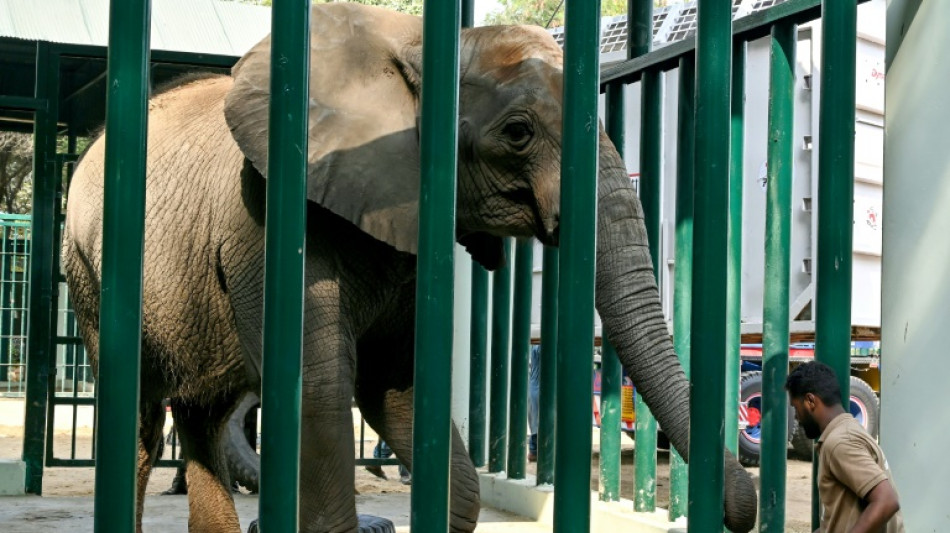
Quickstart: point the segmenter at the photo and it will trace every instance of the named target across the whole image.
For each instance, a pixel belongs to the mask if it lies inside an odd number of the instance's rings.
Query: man
[[[803,428],[807,437],[818,440],[818,487],[821,507],[820,533],[852,532],[875,532],[900,533],[904,531],[898,499],[883,452],[875,441],[842,405],[840,388],[834,370],[821,362],[810,362],[799,366],[787,377],[786,386],[798,422]]]

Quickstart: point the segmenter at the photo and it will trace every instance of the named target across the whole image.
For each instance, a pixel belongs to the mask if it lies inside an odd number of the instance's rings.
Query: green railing
[[[545,304],[542,327],[542,397],[548,402],[541,415],[539,481],[555,481],[555,528],[559,531],[589,531],[594,260],[598,128],[584,127],[596,113],[598,87],[620,87],[640,80],[648,113],[663,104],[657,88],[666,70],[681,68],[681,117],[678,153],[694,154],[692,169],[684,156],[679,182],[688,188],[692,176],[693,205],[678,209],[677,251],[692,257],[693,280],[678,277],[677,289],[690,294],[689,363],[692,373],[690,463],[688,496],[689,531],[721,531],[723,515],[723,452],[725,441],[728,274],[730,169],[737,152],[729,148],[733,130],[731,113],[734,47],[774,32],[773,89],[784,94],[795,75],[788,72],[795,25],[818,18],[824,4],[818,0],[792,0],[732,23],[732,0],[699,0],[697,36],[636,57],[598,73],[599,3],[567,0],[560,255],[545,252]],[[96,531],[130,531],[134,527],[136,430],[140,339],[140,313],[120,312],[140,308],[149,2],[112,2],[110,37],[107,142],[103,285],[113,297],[103,298],[99,404],[102,410],[96,454],[113,460],[97,462]],[[442,333],[451,327],[455,181],[437,178],[455,174],[459,5],[455,2],[426,2],[423,59],[426,73],[422,104],[422,196],[420,238],[415,406],[414,447],[415,465],[412,522],[414,531],[447,531],[448,514],[450,370],[451,337]],[[284,99],[271,105],[286,111],[271,119],[271,176],[286,172],[287,180],[268,179],[268,203],[281,202],[294,216],[268,217],[267,292],[265,310],[265,352],[285,357],[264,359],[264,419],[260,524],[270,532],[297,530],[297,473],[299,457],[301,283],[303,219],[301,150],[281,148],[306,145],[306,57],[310,1],[286,0],[275,5],[273,53],[287,60],[273,63],[273,83],[282,80]],[[849,273],[851,212],[849,192],[853,163],[855,5],[862,0],[825,0],[827,12],[822,80],[820,202],[818,290],[819,358],[849,354],[829,347],[846,337],[850,299]],[[522,438],[508,439],[507,418],[521,425],[520,397],[509,412],[507,379],[511,367],[524,376],[520,338],[516,364],[509,365],[508,316],[493,317],[492,410],[490,470],[503,470],[507,453],[523,454]],[[51,314],[55,233],[55,180],[38,175],[32,236],[44,252],[34,255],[30,297],[30,312]],[[776,134],[769,161],[773,218],[780,221],[791,216],[782,200],[790,174],[782,168],[789,137]],[[40,341],[31,350],[28,391],[36,410],[47,405],[35,392],[49,375],[47,347]],[[765,420],[774,425],[783,409],[780,376],[765,381],[774,401],[766,404]],[[763,468],[762,491],[775,491],[784,455],[773,449],[771,470]],[[644,201],[652,249],[657,249],[659,207]],[[39,161],[53,161],[55,134],[44,133],[36,147]],[[31,320],[30,340],[53,338],[50,321]],[[56,107],[36,112],[39,131],[56,129]],[[664,177],[655,169],[647,173],[641,192],[648,201]],[[762,529],[781,528],[781,515],[763,502]],[[640,0],[631,21],[649,26],[650,0]],[[771,361],[780,365],[788,350],[778,327]],[[31,483],[42,475],[42,458],[26,454]],[[659,151],[646,140],[640,150],[644,170]],[[781,261],[786,225],[774,227],[776,257]],[[786,113],[776,99],[775,127],[787,134]],[[771,305],[789,307],[779,278]],[[44,50],[42,67],[58,73],[57,59]],[[38,99],[55,94],[56,83],[37,87]],[[510,299],[510,291],[498,286],[495,303]],[[650,509],[653,496],[648,493],[636,508]],[[644,121],[644,133],[655,132],[655,118]],[[637,482],[650,484],[650,464]],[[782,317],[776,312],[766,327],[775,328]],[[776,436],[764,445],[785,448]],[[656,452],[645,445],[643,463]],[[556,316],[551,310],[555,291],[559,305]],[[555,261],[562,276],[552,281]],[[557,427],[549,407],[556,403]],[[623,127],[613,123],[614,139]],[[478,291],[486,291],[478,273]]]
[[[0,300],[0,396],[22,396],[25,390],[28,312],[30,235],[30,216],[2,214],[0,218]]]

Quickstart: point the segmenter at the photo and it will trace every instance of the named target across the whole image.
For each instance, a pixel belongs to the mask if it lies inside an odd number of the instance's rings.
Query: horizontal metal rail
[[[768,36],[771,30],[771,26],[779,22],[802,24],[821,18],[821,0],[789,0],[785,3],[736,19],[732,25],[733,39],[741,41],[749,41]],[[666,71],[678,67],[679,58],[695,52],[696,40],[695,35],[639,57],[603,67],[601,71],[600,91],[604,93],[607,84],[619,81],[626,84],[638,81],[644,71],[657,69]],[[869,0],[855,0],[859,5]]]

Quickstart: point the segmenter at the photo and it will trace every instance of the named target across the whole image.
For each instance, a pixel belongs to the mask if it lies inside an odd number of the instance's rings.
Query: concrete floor
[[[52,497],[18,496],[0,498],[0,529],[5,533],[46,533],[50,531],[93,532],[93,498],[89,496],[75,497]],[[187,496],[155,496],[146,497],[143,528],[146,532],[187,533]],[[386,517],[392,520],[400,533],[409,533],[410,493],[388,493],[361,495],[357,496],[358,512]],[[483,507],[481,512],[478,531],[482,533],[546,532],[552,529],[511,514]],[[235,501],[244,531],[257,515],[258,497],[239,493]]]

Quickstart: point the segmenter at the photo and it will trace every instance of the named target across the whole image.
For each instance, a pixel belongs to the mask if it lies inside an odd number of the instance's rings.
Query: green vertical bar
[[[494,473],[504,471],[506,464],[507,432],[508,384],[509,375],[511,307],[511,269],[512,245],[510,237],[504,240],[504,254],[508,260],[505,266],[495,271],[493,275],[492,298],[492,332],[491,336],[490,389],[489,451],[489,472]]]
[[[822,0],[822,28],[819,126],[817,268],[815,312],[816,324],[816,359],[830,365],[837,373],[844,406],[850,399],[850,348],[853,232],[853,208],[856,48],[856,2]],[[818,528],[818,502],[813,488],[812,526]]]
[[[785,496],[788,404],[784,386],[788,371],[791,204],[793,169],[793,138],[795,83],[795,54],[797,43],[797,25],[783,22],[772,26],[770,78],[766,212],[763,344],[762,435],[761,446],[760,531],[785,531]]]
[[[733,454],[738,455],[738,408],[739,398],[741,327],[741,295],[743,192],[744,114],[745,102],[745,69],[747,45],[744,41],[734,42],[732,69],[731,120],[731,154],[729,188],[729,225],[728,232],[729,244],[727,294],[727,350],[725,390],[725,445]]]
[[[423,23],[423,81],[421,108],[421,172],[418,271],[416,302],[416,340],[413,439],[413,483],[411,515],[411,530],[422,532],[448,532],[450,481],[452,363],[451,358],[453,339],[455,220],[457,162],[457,130],[459,79],[459,31],[461,16],[459,0],[425,3]]]
[[[474,16],[474,6],[475,0],[461,0],[461,26],[465,28],[475,27]]]
[[[260,512],[260,530],[271,532],[295,532],[298,528],[299,464],[302,376],[304,267],[305,261],[307,141],[309,78],[310,0],[282,0],[275,3],[272,14],[272,33],[267,198],[263,336]]]
[[[598,128],[589,126],[597,115],[599,84],[600,1],[566,0],[566,38],[564,64],[564,99],[561,213],[561,282],[559,288],[558,347],[557,442],[555,463],[557,486],[555,493],[554,532],[560,533],[588,531],[590,518],[590,457],[592,441],[591,413],[594,324],[595,246],[598,156]]]
[[[726,321],[727,250],[728,196],[730,146],[731,0],[698,0],[695,178],[694,271],[703,275],[694,277],[692,317],[689,468],[689,532],[721,531],[723,518],[724,450],[724,429]]]
[[[37,43],[36,97],[47,101],[47,109],[36,111],[35,118],[33,170],[34,174],[32,223],[30,232],[29,289],[29,319],[26,361],[26,400],[23,457],[26,467],[25,489],[27,493],[41,495],[46,436],[48,393],[51,377],[50,361],[52,350],[54,293],[53,288],[54,247],[55,219],[56,214],[55,161],[58,109],[59,79],[59,56],[51,51],[47,43]],[[27,321],[21,319],[21,327]]]
[[[146,0],[110,1],[107,101],[105,137],[105,166],[99,368],[97,384],[97,411],[100,422],[96,456],[110,458],[96,463],[95,492],[95,532],[133,532],[136,518],[138,419],[140,373],[146,158],[150,27],[150,1]]]
[[[537,480],[538,485],[554,483],[554,469],[556,430],[555,424],[557,397],[556,391],[557,383],[558,286],[559,282],[559,251],[556,247],[545,246],[543,254],[542,275],[541,344],[540,361],[539,416]]]
[[[675,256],[673,306],[674,347],[688,380],[690,373],[690,333],[692,297],[693,235],[693,197],[695,154],[695,57],[691,54],[680,58],[679,67],[677,145],[677,176],[675,206]],[[671,491],[669,517],[671,521],[687,515],[688,487],[688,471],[685,463],[676,449],[671,449]]]
[[[602,336],[601,371],[601,388],[600,411],[601,416],[600,439],[600,500],[605,501],[620,501],[620,430],[622,406],[621,392],[622,380],[622,366],[615,350],[604,332]],[[625,111],[624,84],[614,83],[606,86],[606,128],[608,135],[622,158],[625,142],[625,130],[624,117]]]
[[[661,192],[662,138],[662,73],[658,70],[644,71],[641,78],[641,120],[639,198],[643,207],[644,218],[655,277],[659,286],[661,277],[660,260]],[[635,402],[636,424],[635,492],[634,509],[640,512],[650,512],[655,511],[657,423],[641,395],[637,394]],[[633,22],[633,37],[635,45],[628,53],[631,58],[649,53],[652,48],[653,35],[652,30],[653,0],[635,0],[630,18]]]
[[[508,478],[513,479],[524,479],[527,459],[526,437],[527,425],[528,376],[529,372],[528,364],[530,347],[533,270],[533,240],[529,239],[517,240],[515,260],[514,315],[512,334],[511,383],[509,418],[510,435],[508,445]]]
[[[469,410],[469,451],[470,457],[476,467],[483,467],[486,462],[486,391],[488,320],[488,272],[477,262],[472,263],[472,296],[470,350],[470,387]]]

